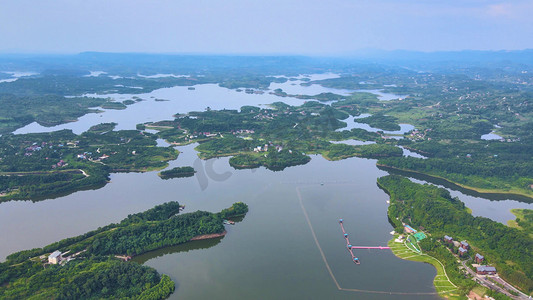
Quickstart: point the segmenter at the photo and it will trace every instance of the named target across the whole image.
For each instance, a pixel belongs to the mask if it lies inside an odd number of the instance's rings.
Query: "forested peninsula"
[[[467,240],[473,250],[471,256],[476,252],[483,253],[485,260],[496,267],[501,277],[517,286],[527,293],[533,292],[533,252],[533,238],[528,233],[518,229],[509,227],[484,217],[474,217],[467,210],[463,202],[456,198],[452,198],[447,190],[428,184],[423,185],[415,183],[404,177],[393,175],[389,175],[378,179],[378,185],[390,195],[391,203],[388,210],[389,219],[394,225],[397,232],[403,232],[403,224],[409,224],[415,228],[421,227],[432,236],[420,242],[420,248],[444,263],[447,273],[455,284],[459,285],[464,292],[468,291],[475,286],[475,282],[465,277],[461,272],[456,259],[444,245],[443,240],[445,235],[452,236],[457,240]]]
[[[144,212],[130,215],[119,223],[105,226],[76,237],[68,238],[41,248],[22,251],[9,255],[5,263],[0,263],[0,298],[9,299],[31,298],[68,299],[93,298],[114,299],[119,298],[142,299],[164,299],[174,291],[175,285],[168,276],[159,274],[155,269],[132,262],[128,262],[131,256],[138,255],[157,249],[184,243],[198,237],[224,235],[225,231],[223,223],[224,219],[245,215],[248,210],[247,204],[239,202],[218,213],[199,211],[191,213],[179,214],[180,206],[178,202],[169,202],[157,206]]]

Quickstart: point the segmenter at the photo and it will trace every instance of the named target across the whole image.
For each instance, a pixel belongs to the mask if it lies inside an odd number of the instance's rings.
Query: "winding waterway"
[[[171,299],[215,299],[288,299],[292,298],[327,299],[433,299],[435,295],[416,295],[435,292],[432,282],[436,271],[431,265],[401,260],[387,250],[355,250],[361,262],[359,266],[352,263],[337,221],[341,217],[352,242],[358,246],[384,246],[391,237],[389,233],[392,229],[387,219],[387,194],[376,186],[376,179],[389,173],[376,168],[375,160],[355,158],[332,162],[315,155],[307,165],[288,168],[281,172],[274,172],[261,168],[253,170],[235,170],[230,167],[227,158],[199,161],[193,145],[177,147],[182,153],[168,166],[194,166],[197,172],[195,177],[166,180],[159,179],[157,172],[112,174],[110,183],[98,190],[82,191],[66,196],[34,203],[30,201],[13,201],[0,204],[0,226],[7,234],[0,235],[0,256],[2,260],[11,252],[42,246],[67,237],[78,235],[113,222],[118,222],[129,214],[145,210],[164,202],[176,200],[187,206],[185,212],[200,210],[218,211],[238,201],[248,203],[250,211],[242,221],[233,226],[227,226],[228,233],[225,237],[213,240],[195,242],[156,251],[134,258],[139,262],[156,268],[159,272],[167,274],[177,283],[177,288]],[[149,100],[135,104],[122,111],[107,111],[100,116],[92,114],[66,126],[78,132],[98,123],[114,121],[119,123],[118,129],[133,129],[135,124],[150,120],[169,119],[173,113],[204,109],[205,105],[214,108],[237,108],[246,104],[270,103],[282,99],[271,95],[254,95],[239,93],[213,85],[201,85],[191,92],[185,87],[170,88],[183,94],[190,93],[192,98],[167,97],[172,101],[158,102]],[[475,215],[482,215],[503,222],[511,218],[509,209],[517,207],[515,202],[497,202],[482,198],[470,199],[464,194],[453,192],[470,207]],[[282,98],[290,104],[300,103],[298,99]],[[190,103],[194,97],[205,102]],[[142,114],[136,107],[149,109]],[[341,291],[336,287],[334,280],[338,281]],[[160,139],[158,146],[167,146]],[[389,293],[416,293],[406,295]],[[357,292],[341,289],[364,290]]]

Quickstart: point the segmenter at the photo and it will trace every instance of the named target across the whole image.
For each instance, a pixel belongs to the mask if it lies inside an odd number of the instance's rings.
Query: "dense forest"
[[[452,198],[447,190],[431,185],[423,185],[414,183],[404,177],[389,175],[378,179],[378,184],[390,195],[391,201],[388,212],[389,218],[397,227],[401,226],[401,221],[405,222],[416,228],[423,226],[433,237],[438,238],[448,235],[457,240],[467,240],[471,247],[484,254],[496,267],[501,277],[519,287],[527,293],[533,293],[533,287],[533,238],[526,233],[517,229],[508,227],[502,224],[483,217],[474,217],[466,209],[463,203],[456,198]]]
[[[179,215],[179,202],[169,202],[157,206],[144,212],[130,215],[119,223],[106,226],[77,237],[69,238],[44,247],[15,253],[8,256],[6,262],[0,264],[0,297],[4,299],[37,298],[69,299],[108,298],[163,299],[174,291],[174,284],[167,275],[160,275],[155,269],[132,262],[127,262],[117,259],[114,255],[137,255],[156,249],[186,242],[197,236],[224,232],[223,219],[245,215],[248,210],[247,205],[240,202],[216,214],[201,211]],[[58,249],[63,253],[64,260],[57,265],[47,263],[47,254]]]
[[[354,119],[356,120],[354,121],[361,123],[365,123],[371,126],[372,127],[388,131],[396,131],[401,129],[398,123],[397,124],[398,121],[396,117],[384,115],[382,113],[378,113],[367,117]]]
[[[189,177],[194,176],[195,172],[194,168],[189,166],[184,166],[186,167],[176,167],[169,170],[167,170],[163,171],[158,174],[162,179],[167,179],[176,178]]]

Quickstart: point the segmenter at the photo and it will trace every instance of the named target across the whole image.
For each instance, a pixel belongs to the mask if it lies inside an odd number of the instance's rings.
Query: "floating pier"
[[[347,248],[355,264],[360,264],[360,262],[358,258],[354,255],[353,250],[356,249],[376,249],[381,250],[390,249],[390,247],[378,246],[354,246],[350,243],[349,239],[349,235],[347,234],[343,225],[343,219],[339,219],[339,223],[343,233],[344,238],[345,238]]]

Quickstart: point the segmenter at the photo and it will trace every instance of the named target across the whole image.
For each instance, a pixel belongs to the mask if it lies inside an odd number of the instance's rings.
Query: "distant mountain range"
[[[361,50],[343,56],[331,57],[324,56],[316,57],[293,55],[205,55],[183,54],[119,53],[87,52],[69,55],[47,54],[0,54],[0,71],[32,71],[50,74],[50,70],[61,70],[71,75],[78,72],[83,75],[89,71],[107,71],[115,74],[134,75],[141,71],[150,74],[169,72],[184,74],[189,73],[199,74],[224,72],[230,70],[244,72],[268,74],[291,74],[332,71],[339,72],[348,67],[352,68],[361,67],[366,69],[379,68],[386,66],[394,66],[411,68],[417,70],[436,70],[466,68],[506,68],[511,67],[516,70],[533,70],[533,49],[508,51],[477,51],[471,50],[459,51],[425,52],[398,50],[393,51],[377,50]]]

